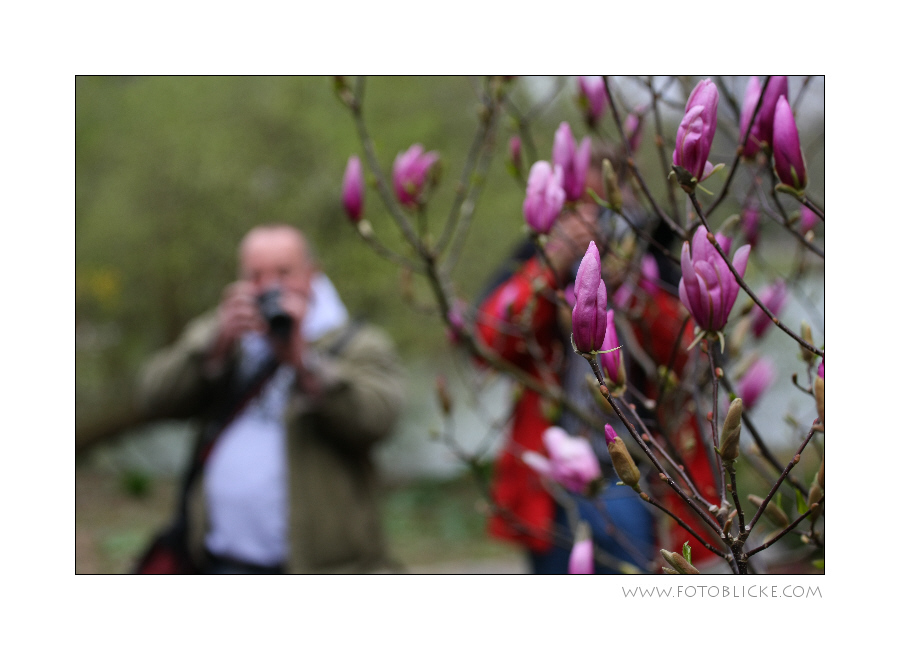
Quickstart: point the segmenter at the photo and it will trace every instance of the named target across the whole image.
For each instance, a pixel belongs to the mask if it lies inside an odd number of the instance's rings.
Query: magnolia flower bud
[[[567,122],[562,122],[555,133],[552,154],[552,162],[563,170],[563,188],[568,201],[578,201],[584,192],[588,170],[590,163],[590,138],[586,136],[578,146]]]
[[[575,297],[576,303],[572,313],[572,334],[574,345],[579,352],[589,353],[601,350],[607,327],[607,292],[605,283],[601,278],[601,264],[600,255],[595,243],[591,241],[576,274],[575,285]]]
[[[729,409],[724,422],[720,444],[719,455],[726,461],[733,461],[739,456],[739,445],[741,428],[742,408],[742,402],[741,398],[737,398],[731,402]]]
[[[814,483],[809,490],[808,499],[810,513],[809,518],[811,527],[818,518],[821,512],[821,505],[818,504],[824,495],[824,490],[818,483]]]
[[[606,425],[605,430],[606,437],[608,444],[608,449],[614,469],[623,483],[637,490],[640,477],[640,473],[627,448],[621,438],[618,437],[610,425]]]
[[[824,380],[821,376],[816,376],[813,385],[813,390],[815,398],[819,423],[824,426],[825,420],[824,412],[825,414]]]
[[[546,234],[550,231],[561,211],[566,197],[563,187],[563,170],[558,166],[552,167],[548,161],[537,161],[532,165],[527,182],[526,195],[523,204],[523,212],[525,220],[529,227],[537,233]]]
[[[764,304],[775,317],[777,318],[788,296],[788,291],[786,283],[782,279],[778,279],[777,281],[763,289],[759,294],[760,301]],[[756,338],[761,338],[767,329],[771,326],[773,322],[758,305],[754,305],[752,330]]]
[[[425,153],[423,145],[415,144],[406,151],[399,153],[395,159],[392,178],[394,190],[399,201],[403,204],[408,206],[415,205],[421,194],[430,170],[438,160],[439,156],[435,151]]]
[[[802,192],[807,184],[807,176],[804,158],[794,117],[786,97],[780,96],[777,101],[774,118],[773,129],[773,157],[776,174],[781,182],[796,191]]]
[[[738,382],[737,391],[748,409],[752,409],[760,397],[772,384],[776,378],[777,372],[774,363],[767,358],[759,358],[752,363]]]
[[[601,366],[609,382],[611,388],[617,388],[624,387],[626,382],[626,373],[621,349],[617,349],[619,344],[614,322],[614,310],[610,309],[606,312],[607,322],[605,335],[600,356]]]
[[[579,101],[582,105],[588,125],[592,127],[602,118],[606,108],[607,100],[605,88],[605,84],[601,76],[579,76],[577,80],[579,92]]]
[[[746,89],[740,119],[740,134],[741,141],[750,126],[750,134],[743,152],[744,158],[753,158],[759,150],[762,145],[771,145],[772,139],[774,112],[778,98],[787,95],[788,85],[787,76],[772,76],[766,89],[765,96],[751,128],[750,119],[755,108],[761,92],[761,86],[756,77],[751,77]]]
[[[359,222],[363,209],[363,203],[364,187],[362,169],[361,163],[358,157],[354,155],[349,158],[345,171],[342,187],[342,204],[351,221],[355,223]]]
[[[806,321],[802,321],[800,329],[801,331],[801,338],[812,346],[815,346],[811,326]],[[805,362],[810,364],[814,362],[817,357],[813,352],[800,345],[801,355]]]
[[[568,574],[594,574],[593,543],[589,526],[584,521],[580,521],[576,529],[575,541],[569,558],[568,569]]]
[[[717,118],[718,90],[711,80],[707,79],[700,82],[694,89],[688,99],[685,109],[685,114],[677,130],[675,148],[673,152],[673,165],[682,168],[697,181],[702,181],[710,175],[714,169],[708,159],[716,129]]]
[[[764,515],[775,525],[783,528],[790,524],[790,520],[785,512],[778,506],[774,502],[770,500],[764,511]],[[750,494],[748,497],[749,502],[758,508],[762,505],[763,499],[756,495]]]
[[[801,207],[800,216],[799,231],[805,235],[814,229],[817,224],[819,219],[814,211],[804,205]]]
[[[739,292],[740,287],[724,260],[708,239],[708,232],[704,226],[699,226],[690,245],[684,241],[681,258],[682,278],[679,283],[679,296],[699,327],[708,332],[720,331],[724,328]],[[731,262],[742,278],[746,270],[750,249],[750,245],[744,245],[737,250]]]
[[[623,200],[616,173],[609,159],[604,159],[602,163],[602,174],[606,199],[613,211],[620,213],[623,205]]]
[[[680,554],[663,549],[661,549],[660,552],[662,556],[673,568],[678,574],[687,575],[696,575],[700,574],[699,570],[697,569],[691,564]]]
[[[816,476],[816,482],[824,489],[825,485],[824,478],[825,467],[824,464],[824,460],[822,460],[821,464]]]
[[[450,395],[445,377],[442,375],[438,375],[436,379],[435,389],[437,398],[442,411],[445,416],[449,415],[452,410],[452,399]]]
[[[517,135],[513,135],[509,141],[509,155],[512,168],[517,172],[517,176],[521,174],[522,159],[521,158],[521,138]]]

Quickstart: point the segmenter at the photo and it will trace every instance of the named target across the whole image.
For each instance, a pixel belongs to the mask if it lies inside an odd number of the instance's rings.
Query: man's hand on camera
[[[260,317],[256,302],[256,293],[252,283],[245,281],[237,281],[227,286],[223,291],[222,298],[217,310],[218,322],[218,329],[215,341],[207,356],[207,369],[212,375],[217,370],[221,368],[235,344],[245,333],[252,331],[265,332],[266,324]]]

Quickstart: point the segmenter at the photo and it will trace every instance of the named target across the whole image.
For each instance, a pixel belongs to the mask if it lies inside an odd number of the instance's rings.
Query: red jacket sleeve
[[[534,361],[528,347],[526,336],[533,336],[545,355],[549,355],[550,347],[555,338],[556,328],[556,306],[549,293],[557,289],[555,275],[535,258],[531,258],[508,279],[497,287],[480,305],[477,326],[477,332],[483,343],[505,359],[527,370],[533,369]]]

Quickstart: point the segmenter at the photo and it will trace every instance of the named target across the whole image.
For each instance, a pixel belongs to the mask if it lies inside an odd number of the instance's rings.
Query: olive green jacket
[[[393,566],[387,555],[377,504],[377,479],[370,452],[374,444],[389,435],[402,408],[404,393],[404,374],[392,344],[382,331],[370,325],[346,326],[313,343],[308,365],[321,387],[314,397],[294,388],[287,411],[290,515],[289,573],[356,573],[390,570]],[[236,368],[236,355],[223,367],[212,373],[204,361],[216,334],[216,315],[210,313],[190,323],[179,340],[153,357],[142,372],[138,390],[139,407],[150,416],[165,418],[195,418],[201,427],[219,405]],[[202,562],[202,539],[206,529],[201,486],[194,486],[191,502],[190,531],[197,562]]]

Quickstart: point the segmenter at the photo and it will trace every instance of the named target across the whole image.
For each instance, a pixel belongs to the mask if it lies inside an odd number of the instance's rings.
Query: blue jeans
[[[618,574],[627,572],[620,562],[626,562],[637,567],[640,572],[646,572],[648,564],[653,562],[658,551],[654,529],[654,520],[648,505],[630,487],[611,485],[593,500],[578,495],[568,494],[576,502],[579,518],[590,526],[595,547],[600,549],[601,553],[595,553],[595,574]],[[546,553],[530,552],[531,567],[534,574],[567,574],[571,545],[554,547]],[[554,525],[557,531],[566,536],[573,537],[565,509],[557,504]]]

